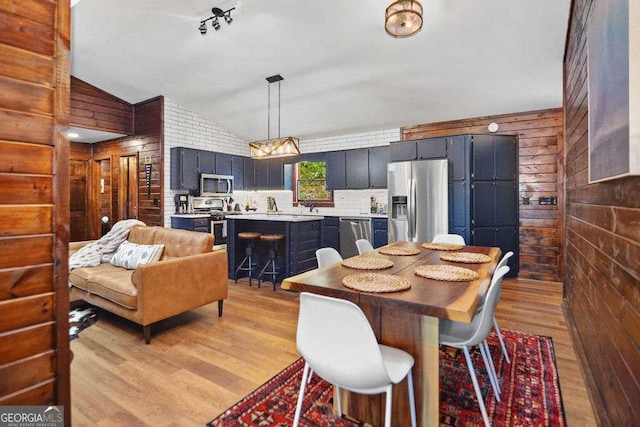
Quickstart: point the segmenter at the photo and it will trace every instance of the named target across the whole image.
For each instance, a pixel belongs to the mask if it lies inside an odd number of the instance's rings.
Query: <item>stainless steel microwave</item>
[[[227,197],[233,195],[233,176],[228,175],[206,174],[204,173],[200,175],[200,196]]]

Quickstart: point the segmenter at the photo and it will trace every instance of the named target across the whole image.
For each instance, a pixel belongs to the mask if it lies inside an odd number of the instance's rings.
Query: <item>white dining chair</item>
[[[438,234],[433,238],[432,243],[444,243],[448,244],[467,245],[463,237],[457,234]]]
[[[355,241],[357,248],[360,255],[370,252],[374,251],[374,249],[372,245],[369,240],[365,239],[359,239]]]
[[[412,376],[413,356],[402,350],[379,344],[366,317],[360,308],[350,301],[302,292],[300,296],[300,307],[296,339],[298,352],[303,356],[305,362],[293,425],[295,427],[299,425],[305,390],[309,373],[311,369],[319,376],[336,387],[338,415],[342,416],[340,396],[340,388],[363,394],[375,394],[386,393],[385,410],[385,427],[391,426],[392,386],[407,378],[412,427],[416,427],[416,415]]]
[[[503,354],[507,363],[511,364],[508,354],[505,343],[496,318],[494,314],[493,319],[493,324],[500,343]],[[511,251],[506,253],[498,264],[495,271],[504,266],[507,266],[509,258],[510,258],[515,254]]]
[[[343,259],[339,252],[333,248],[327,247],[316,250],[316,256],[318,268],[320,268],[337,263],[342,261]]]
[[[509,270],[509,266],[502,266],[494,272],[489,288],[485,297],[483,307],[474,317],[471,323],[459,322],[443,319],[439,323],[439,338],[440,344],[463,349],[466,361],[485,426],[490,425],[486,409],[469,351],[474,346],[478,346],[480,350],[487,371],[495,391],[496,387],[491,372],[493,363],[490,354],[487,354],[488,346],[485,347],[485,340],[491,330],[494,311],[499,300],[504,276]]]

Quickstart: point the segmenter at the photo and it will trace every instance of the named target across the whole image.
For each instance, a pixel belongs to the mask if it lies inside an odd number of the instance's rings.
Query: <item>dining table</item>
[[[501,256],[501,250],[497,247],[465,246],[457,251],[487,255],[491,261],[480,263],[462,263],[441,260],[440,255],[453,252],[424,248],[420,242],[395,242],[357,257],[374,257],[390,260],[393,264],[388,268],[372,271],[364,271],[345,266],[340,262],[283,279],[281,288],[301,292],[308,292],[352,301],[360,307],[369,321],[379,343],[404,350],[413,356],[415,362],[413,370],[414,388],[418,426],[439,426],[439,319],[471,323],[490,284],[493,272]],[[344,391],[342,402],[344,413],[356,419],[374,426],[382,425],[384,418],[384,395],[361,395]],[[409,289],[390,292],[367,292],[348,287],[343,284],[345,277],[367,272],[372,272],[390,275],[389,279],[398,278],[408,279]],[[455,281],[425,278],[416,274],[416,268],[428,265],[454,265],[478,272],[478,279],[467,281]],[[393,386],[392,425],[397,426],[411,426],[408,392],[405,381]],[[389,248],[406,248],[415,255],[388,255],[379,252],[388,252]]]

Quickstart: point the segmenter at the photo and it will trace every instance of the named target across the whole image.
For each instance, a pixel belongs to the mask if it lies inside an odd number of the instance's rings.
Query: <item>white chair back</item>
[[[433,238],[432,243],[442,243],[451,244],[466,245],[466,243],[463,237],[459,235],[455,234],[438,234]]]
[[[514,254],[514,252],[510,251],[506,253],[497,265],[495,270],[497,271],[500,267],[505,266],[507,266],[509,258],[511,258]]]
[[[314,372],[329,382],[348,389],[370,389],[391,383],[376,338],[368,321],[359,307],[350,301],[302,292],[300,296],[300,308],[297,333],[297,349]]]
[[[500,297],[503,278],[507,274],[510,269],[508,266],[504,266],[494,272],[490,285],[484,300],[483,308],[477,313],[472,322],[473,327],[475,330],[471,337],[465,343],[461,343],[470,347],[482,343],[486,338],[490,332],[493,326],[493,321],[494,311],[499,301]]]
[[[366,239],[359,239],[355,242],[358,249],[359,254],[363,254],[374,251],[374,249],[371,243]]]
[[[319,268],[325,267],[342,261],[343,259],[338,251],[330,247],[326,247],[328,248],[323,248],[316,250],[316,255],[318,267]]]

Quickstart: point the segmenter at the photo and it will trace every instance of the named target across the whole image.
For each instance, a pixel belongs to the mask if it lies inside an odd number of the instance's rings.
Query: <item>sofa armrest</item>
[[[69,255],[71,255],[76,252],[83,247],[90,243],[92,243],[96,241],[97,240],[89,240],[85,241],[80,241],[70,242],[69,245]]]
[[[143,326],[163,319],[228,297],[228,278],[227,251],[216,251],[171,259],[139,266],[132,275],[132,281],[138,291],[138,309],[143,317]]]

